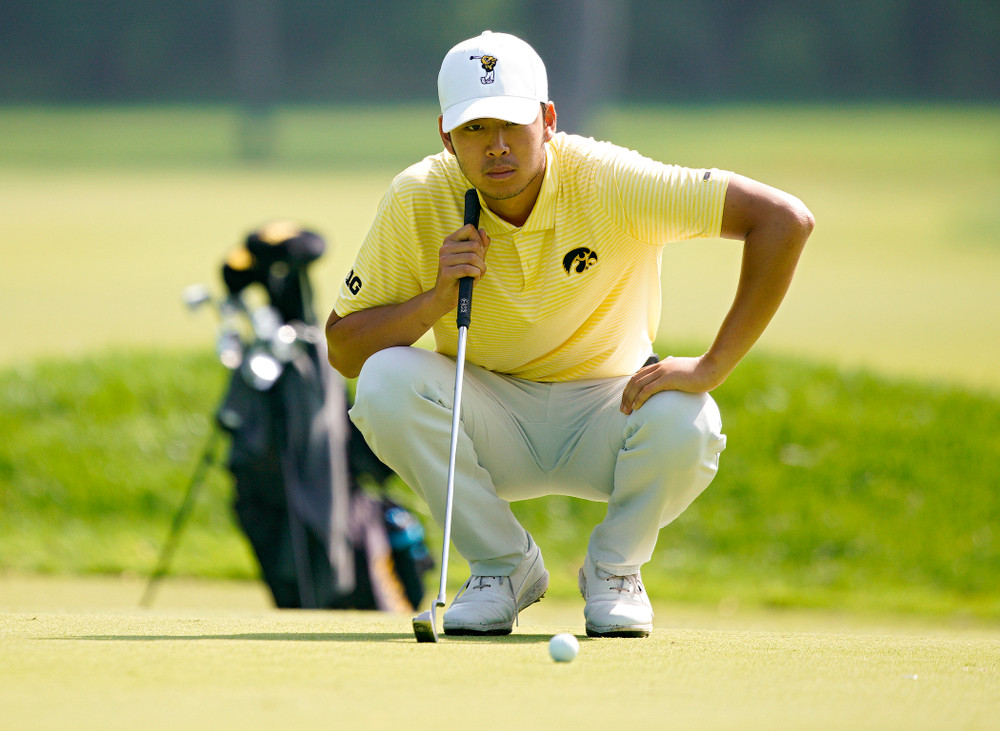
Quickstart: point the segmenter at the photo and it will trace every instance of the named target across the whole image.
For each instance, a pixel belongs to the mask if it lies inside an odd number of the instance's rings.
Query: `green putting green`
[[[143,729],[196,728],[453,729],[469,725],[478,729],[696,728],[701,729],[892,729],[993,729],[1000,712],[1000,632],[995,628],[960,628],[902,620],[801,613],[731,613],[660,605],[654,633],[645,640],[593,640],[582,635],[579,601],[547,600],[523,612],[512,636],[496,638],[443,638],[436,644],[417,644],[407,615],[268,610],[247,584],[170,583],[152,610],[133,609],[142,582],[117,579],[27,579],[25,584],[8,576],[0,582],[0,623],[0,704],[5,728]],[[582,648],[573,663],[554,663],[548,655],[547,640],[558,631],[577,634]]]

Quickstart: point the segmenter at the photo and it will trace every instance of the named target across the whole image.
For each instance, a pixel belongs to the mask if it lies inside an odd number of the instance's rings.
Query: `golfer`
[[[639,569],[651,558],[659,531],[683,511],[713,480],[725,442],[718,408],[708,393],[723,383],[765,329],[783,299],[814,219],[798,198],[731,172],[665,165],[618,146],[558,132],[543,63],[531,46],[512,35],[488,32],[452,47],[439,69],[439,128],[444,150],[406,169],[392,181],[325,327],[331,364],[347,377],[359,377],[351,416],[377,455],[422,496],[439,525],[444,521],[457,337],[454,314],[460,278],[472,276],[475,284],[456,462],[452,536],[455,547],[468,562],[472,574],[443,616],[447,634],[509,634],[521,610],[542,597],[550,581],[539,548],[512,514],[510,502],[556,494],[607,502],[606,515],[591,531],[579,578],[588,636],[645,637],[652,629],[653,612]],[[731,308],[705,354],[656,360],[652,347],[660,319],[660,256],[665,243],[713,236],[743,240],[742,269]],[[482,204],[480,228],[463,224],[463,193],[474,186]],[[435,351],[413,346],[427,331],[433,331]]]

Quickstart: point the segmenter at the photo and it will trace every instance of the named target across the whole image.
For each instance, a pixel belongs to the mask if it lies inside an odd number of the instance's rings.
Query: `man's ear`
[[[438,122],[439,133],[445,149],[451,154],[455,154],[453,145],[452,145],[450,133],[443,132],[443,116],[439,115]]]
[[[557,115],[554,103],[550,101],[545,104],[543,121],[544,125],[544,141],[550,141],[556,132],[557,119]]]

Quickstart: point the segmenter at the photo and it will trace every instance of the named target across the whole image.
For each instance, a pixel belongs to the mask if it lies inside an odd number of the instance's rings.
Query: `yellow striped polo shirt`
[[[719,235],[729,173],[713,169],[692,169],[659,163],[610,143],[559,133],[547,145],[546,172],[536,204],[524,225],[516,228],[495,215],[483,204],[480,225],[490,236],[486,273],[475,286],[466,355],[469,361],[493,371],[532,381],[551,382],[611,377],[634,373],[650,355],[660,318],[660,255],[665,242]],[[453,155],[444,150],[405,170],[393,180],[333,308],[339,316],[381,305],[402,303],[435,286],[439,249],[446,237],[462,226],[464,193],[470,186]],[[458,337],[454,311],[433,325],[436,351],[455,356]]]

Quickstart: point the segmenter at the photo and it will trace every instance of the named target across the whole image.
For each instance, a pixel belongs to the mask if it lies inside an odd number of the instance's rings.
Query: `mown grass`
[[[211,404],[222,394],[223,375],[208,356],[114,353],[67,363],[52,361],[6,371],[0,379],[4,441],[0,463],[0,566],[43,572],[148,572],[187,482],[212,429]],[[252,563],[236,535],[224,504],[228,487],[220,470],[210,471],[188,532],[183,571],[209,575],[252,575]]]
[[[450,729],[473,723],[477,729],[507,729],[513,720],[520,729],[602,729],[626,723],[636,728],[759,729],[994,729],[1000,702],[995,691],[1000,674],[997,631],[831,631],[778,618],[763,628],[748,619],[715,629],[701,624],[660,627],[646,640],[580,638],[580,655],[570,664],[556,664],[548,657],[547,642],[554,632],[579,631],[579,612],[547,614],[544,602],[524,614],[523,624],[509,637],[444,639],[433,645],[414,642],[408,617],[352,612],[137,612],[11,613],[0,615],[0,697],[6,725],[12,728],[190,729],[253,728]]]
[[[406,165],[440,149],[433,104],[378,107],[282,108],[274,114],[274,157],[261,162],[241,159],[238,146],[239,113],[227,107],[0,107],[0,214],[8,244],[0,277],[0,310],[18,313],[7,319],[0,354],[2,364],[39,355],[83,354],[106,346],[178,346],[208,339],[209,330],[194,328],[177,301],[184,285],[214,276],[222,257],[253,227],[272,218],[294,218],[328,238],[329,252],[313,269],[318,311],[328,311],[392,176]],[[606,137],[667,162],[731,169],[796,194],[812,209],[818,221],[787,298],[759,347],[847,367],[999,391],[1000,299],[995,295],[1000,269],[1000,147],[994,132],[1000,125],[1000,106],[802,105],[614,108],[601,120]],[[740,260],[740,247],[734,242],[698,241],[667,246],[663,259],[663,314],[660,336],[707,346],[731,302]]]
[[[1000,618],[1000,535],[1000,504],[995,499],[995,466],[1000,460],[1000,402],[991,397],[915,383],[893,383],[868,374],[752,355],[717,393],[729,441],[718,479],[680,519],[662,532],[655,557],[643,572],[654,596],[676,601],[737,605],[833,607]],[[0,568],[34,572],[149,573],[212,426],[212,414],[225,385],[225,372],[207,353],[187,351],[120,351],[72,361],[43,361],[0,371],[0,564]],[[211,470],[175,560],[174,571],[185,575],[247,578],[257,573],[246,544],[229,515],[229,479],[221,467]],[[543,548],[553,580],[552,595],[571,596],[590,528],[603,515],[603,506],[563,497],[517,504],[517,511]],[[415,509],[422,510],[405,487],[397,483],[391,490]],[[450,576],[459,583],[466,573],[457,559]],[[436,529],[429,527],[433,549],[440,544]]]

